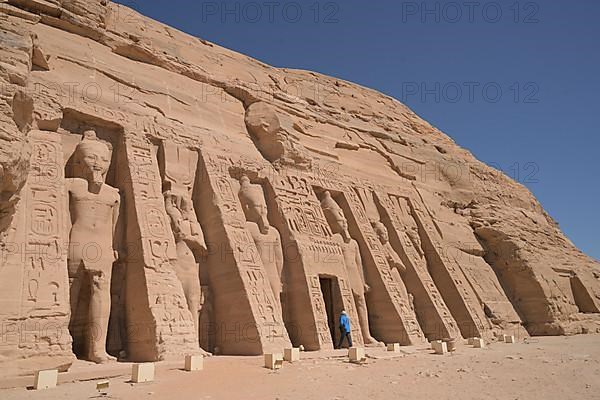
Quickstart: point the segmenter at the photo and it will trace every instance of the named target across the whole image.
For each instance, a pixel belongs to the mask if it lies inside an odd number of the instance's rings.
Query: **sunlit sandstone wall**
[[[67,268],[72,214],[66,183],[72,176],[71,160],[86,131],[93,130],[112,152],[104,183],[119,190],[120,204],[114,242],[107,349],[112,356],[137,361],[157,360],[203,350],[223,354],[256,354],[302,344],[307,350],[329,349],[338,338],[337,316],[343,308],[350,314],[355,342],[367,343],[363,318],[374,341],[414,344],[433,339],[511,334],[552,335],[597,332],[600,313],[600,265],[576,249],[525,188],[480,162],[398,102],[374,91],[315,73],[274,68],[140,16],[132,10],[105,1],[11,0],[0,4],[0,130],[0,289],[0,358],[3,374],[49,366],[66,369],[76,357],[86,358],[78,344],[98,338],[89,334],[91,292],[83,290],[82,307],[72,306]],[[193,248],[190,237],[202,234],[205,250]],[[174,205],[165,200],[174,186],[179,190]],[[273,271],[279,274],[281,293],[274,290]],[[81,238],[81,246],[92,246],[99,238]],[[322,208],[328,192],[336,206]],[[251,185],[253,196],[246,196],[241,182]],[[190,299],[199,294],[199,308]],[[189,279],[196,272],[199,283]]]

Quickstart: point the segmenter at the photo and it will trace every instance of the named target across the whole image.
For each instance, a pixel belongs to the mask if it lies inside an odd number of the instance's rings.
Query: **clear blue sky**
[[[591,256],[600,259],[600,131],[600,4],[599,0],[489,1],[398,1],[394,0],[274,1],[119,0],[146,15],[191,34],[248,55],[274,66],[313,70],[371,87],[397,98],[483,161],[496,167],[527,186],[575,244]]]

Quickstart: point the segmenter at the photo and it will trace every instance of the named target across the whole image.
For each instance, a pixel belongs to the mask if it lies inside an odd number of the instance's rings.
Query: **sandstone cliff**
[[[313,350],[330,347],[337,333],[335,315],[344,307],[358,323],[368,311],[368,324],[374,340],[407,344],[443,337],[492,337],[507,331],[523,335],[559,335],[600,331],[600,265],[576,249],[526,188],[481,162],[396,100],[352,83],[306,71],[273,68],[258,61],[178,31],[106,0],[5,0],[0,3],[0,233],[0,281],[1,361],[24,371],[42,365],[67,367],[79,350],[74,320],[86,317],[87,311],[72,308],[67,268],[72,217],[65,181],[73,177],[73,156],[86,131],[93,130],[113,153],[105,183],[119,190],[121,200],[114,249],[118,256],[112,268],[111,311],[107,348],[110,354],[133,360],[153,360],[200,350],[232,354],[257,354],[292,343]],[[182,264],[197,265],[202,297],[198,323],[181,270]],[[355,287],[350,265],[357,254],[367,291]],[[196,251],[182,231],[181,220],[203,235]],[[266,260],[264,240],[282,250],[280,263]],[[367,341],[367,331],[353,324],[356,341]],[[188,245],[194,257],[184,262],[184,255]],[[323,208],[329,195],[335,203]],[[174,203],[164,203],[168,192]]]

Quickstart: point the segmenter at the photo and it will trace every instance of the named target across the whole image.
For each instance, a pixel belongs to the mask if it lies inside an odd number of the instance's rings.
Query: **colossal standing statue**
[[[192,315],[196,334],[200,336],[199,327],[200,312],[202,307],[203,290],[207,290],[207,282],[202,282],[201,270],[199,261],[202,256],[206,255],[207,250],[203,231],[199,223],[193,204],[192,193],[197,165],[197,153],[183,146],[167,141],[161,144],[159,156],[161,161],[160,166],[163,183],[163,193],[166,211],[169,218],[176,245],[177,261],[174,266],[175,273],[182,285],[188,308]]]
[[[326,218],[334,234],[333,239],[341,246],[343,253],[348,276],[357,310],[359,321],[365,344],[378,344],[378,341],[371,336],[368,319],[368,312],[365,295],[370,289],[366,282],[359,246],[356,240],[351,237],[348,231],[348,224],[346,219],[342,210],[332,197],[330,193],[326,190],[321,205]]]
[[[240,180],[240,185],[239,197],[247,220],[246,225],[253,238],[255,244],[258,250],[272,290],[278,305],[281,307],[281,296],[283,291],[282,276],[283,266],[284,262],[280,235],[276,228],[270,226],[267,216],[267,207],[262,187],[259,185],[252,184],[247,176],[243,176]]]
[[[83,139],[76,148],[73,160],[74,178],[66,179],[72,227],[69,238],[68,268],[71,288],[70,293],[72,320],[76,315],[77,307],[82,287],[90,286],[90,297],[87,324],[83,333],[84,343],[82,357],[99,364],[115,359],[106,353],[106,344],[111,302],[110,284],[113,263],[119,258],[113,248],[113,240],[119,212],[120,197],[117,189],[105,184],[106,174],[110,165],[112,149],[108,145],[97,138],[94,130],[85,131]]]
[[[179,192],[167,189],[164,193],[166,211],[169,217],[176,244],[177,260],[175,271],[178,278],[182,284],[189,310],[192,314],[195,326],[195,332],[199,332],[198,326],[202,300],[202,292],[199,273],[199,264],[196,260],[195,254],[200,255],[206,254],[206,246],[202,229],[197,219],[193,206],[191,195],[186,192]]]
[[[409,305],[412,309],[413,307],[411,299],[412,295],[409,296],[402,275],[407,271],[399,256],[389,242],[389,234],[387,228],[381,221],[371,223],[383,248],[387,260],[392,270],[392,275],[397,283],[399,288],[402,292],[404,298],[409,299]]]

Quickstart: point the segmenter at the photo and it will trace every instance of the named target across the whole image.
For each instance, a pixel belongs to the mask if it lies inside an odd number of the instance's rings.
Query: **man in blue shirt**
[[[337,348],[341,348],[343,343],[344,338],[347,338],[349,347],[352,347],[351,329],[350,324],[350,319],[345,311],[346,310],[342,310],[339,320],[340,338]]]

